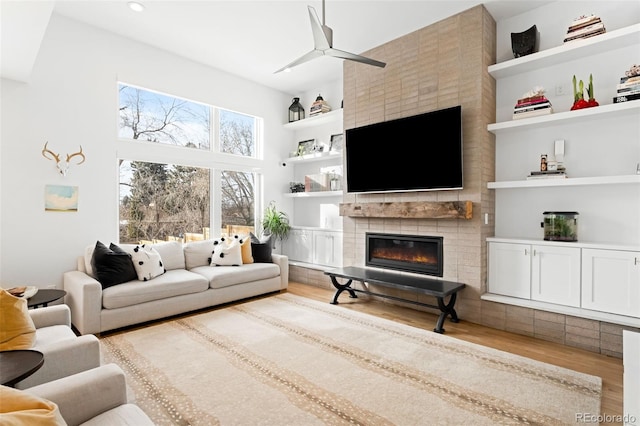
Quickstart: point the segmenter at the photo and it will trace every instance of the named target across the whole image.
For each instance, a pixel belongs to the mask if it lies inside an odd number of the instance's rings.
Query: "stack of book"
[[[621,77],[620,82],[617,86],[617,93],[613,100],[614,103],[618,103],[636,100],[640,99],[640,75],[629,77]]]
[[[606,30],[600,18],[594,15],[584,16],[584,15],[575,19],[569,27],[564,42],[569,42],[575,40],[587,38],[600,34],[604,34]]]
[[[527,180],[544,179],[562,179],[567,178],[566,171],[562,170],[555,170],[551,171],[532,171],[528,177],[527,175]]]
[[[313,104],[311,105],[310,110],[310,116],[313,116],[325,113],[331,111],[331,107],[328,104],[322,97],[323,96],[319,95],[318,96]]]
[[[551,103],[543,94],[530,97],[525,97],[518,100],[514,108],[513,119],[520,119],[549,114],[553,112]]]

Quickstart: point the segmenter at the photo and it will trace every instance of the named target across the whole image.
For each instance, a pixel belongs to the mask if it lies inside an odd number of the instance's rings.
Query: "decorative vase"
[[[300,98],[295,97],[289,109],[289,122],[297,121],[305,118],[305,114],[304,107],[300,103]]]
[[[536,52],[537,48],[538,34],[536,25],[534,25],[522,33],[511,33],[511,37],[512,51],[516,58],[530,54]]]

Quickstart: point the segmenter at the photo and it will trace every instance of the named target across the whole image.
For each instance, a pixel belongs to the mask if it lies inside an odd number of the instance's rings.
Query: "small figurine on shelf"
[[[576,76],[574,75],[572,80],[573,84],[574,98],[574,102],[570,110],[575,110],[598,106],[599,106],[598,102],[595,100],[594,96],[593,81],[591,73],[590,77],[588,89],[589,100],[587,102],[584,98],[584,84],[582,80],[579,81],[579,90],[577,90],[576,85]]]

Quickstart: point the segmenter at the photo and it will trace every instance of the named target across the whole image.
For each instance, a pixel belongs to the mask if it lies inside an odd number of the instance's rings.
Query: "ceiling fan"
[[[276,73],[286,70],[303,63],[322,56],[328,56],[355,61],[374,66],[384,68],[386,63],[337,49],[333,48],[333,32],[331,28],[325,25],[325,0],[322,0],[322,24],[314,8],[308,5],[308,8],[314,42],[314,49],[301,57],[275,72]]]

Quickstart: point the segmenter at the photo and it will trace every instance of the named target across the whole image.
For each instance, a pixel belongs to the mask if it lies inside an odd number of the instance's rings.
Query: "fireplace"
[[[370,266],[394,269],[442,277],[443,273],[443,237],[371,233],[366,233],[366,266]]]

